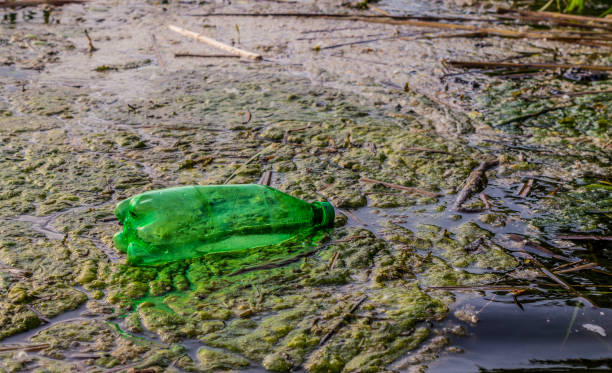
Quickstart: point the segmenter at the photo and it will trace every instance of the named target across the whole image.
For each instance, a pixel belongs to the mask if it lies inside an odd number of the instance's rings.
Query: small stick
[[[588,23],[572,21],[564,20],[558,20],[546,19],[544,21],[552,23],[563,26],[568,26],[577,28],[590,29],[595,29],[612,30],[612,25],[608,25],[604,23],[594,24],[596,23]],[[508,18],[513,19],[517,19],[523,22],[533,24],[540,24],[543,20],[541,18],[529,16],[521,15],[516,15],[512,14],[510,15],[505,15],[499,18],[507,19]],[[592,32],[598,32],[596,31],[591,31]],[[551,30],[547,30],[550,32]]]
[[[392,15],[388,12],[382,9],[377,7],[370,4],[368,4],[367,7],[375,12],[376,12],[385,16],[390,16]]]
[[[268,186],[270,186],[271,181],[272,171],[268,170],[269,171],[265,171],[259,181],[258,184]]]
[[[364,226],[368,226],[368,225],[355,215],[351,212],[348,210],[344,210],[338,209],[338,210],[346,215],[348,215],[359,223]]]
[[[596,304],[588,298],[579,292],[566,282],[547,268],[538,260],[534,257],[525,251],[523,251],[527,258],[533,262],[540,270],[543,273],[551,279],[556,282],[564,288],[572,293],[585,302],[585,303],[594,308],[597,308]]]
[[[479,196],[485,205],[486,209],[491,209],[492,206],[488,199],[487,195],[481,192]]]
[[[537,95],[524,97],[525,99],[536,98],[547,98],[564,96],[575,97],[585,95],[608,94],[612,93],[612,90],[602,90],[598,91],[593,91],[571,92],[560,92],[549,95]]]
[[[608,241],[612,241],[612,236],[607,236],[585,235],[557,235],[558,240],[559,239],[574,240],[590,240],[601,241],[599,240]]]
[[[85,36],[86,36],[88,40],[89,50],[90,53],[97,51],[98,49],[93,46],[93,43],[91,38],[87,30],[86,29],[84,30]]]
[[[162,72],[166,73],[165,72],[165,66],[163,61],[159,50],[157,45],[157,41],[155,35],[153,34],[151,34],[151,38],[154,51],[155,54],[159,64],[160,64]]]
[[[76,3],[78,4],[87,2],[87,0],[21,0],[17,1],[4,1],[0,2],[0,8],[12,8],[32,6],[43,5],[48,5],[59,6],[67,4]]]
[[[96,359],[101,357],[101,355],[99,354],[78,353],[74,353],[69,355],[68,354],[68,358],[73,359]]]
[[[582,259],[577,261],[565,263],[555,267],[553,269],[555,272],[562,268],[563,268],[585,262],[586,260],[587,259]]]
[[[553,196],[561,189],[562,185],[558,185],[553,191],[546,195],[549,196]]]
[[[495,293],[492,298],[484,305],[483,306],[480,310],[475,313],[475,315],[477,315],[479,314],[495,300],[497,295]]]
[[[326,33],[339,31],[354,30],[360,30],[368,28],[365,26],[363,27],[345,27],[341,28],[323,29],[309,30],[300,32],[301,34],[318,33]]]
[[[418,147],[408,147],[403,150],[417,152],[431,153],[450,154],[452,154],[447,151],[434,149],[433,149]]]
[[[328,247],[328,245],[323,245],[313,250],[303,253],[299,254],[295,257],[279,261],[268,263],[262,265],[242,268],[236,271],[229,274],[230,277],[249,272],[262,270],[269,269],[279,268],[292,263],[296,262],[301,259],[307,257],[311,256]]]
[[[587,269],[591,269],[598,266],[598,264],[593,262],[589,263],[588,263],[574,267],[569,268],[561,270],[554,271],[554,273],[559,274]]]
[[[203,54],[183,53],[176,53],[175,52],[174,57],[178,58],[185,57],[209,58],[240,58],[240,56],[236,55],[232,55],[212,54]]]
[[[276,18],[287,17],[312,18],[323,18],[344,20],[376,20],[380,19],[385,20],[440,20],[463,21],[494,21],[486,18],[465,17],[445,16],[421,15],[423,16],[415,15],[387,16],[383,15],[360,15],[336,13],[311,13],[305,12],[285,13],[281,12],[261,13],[242,13],[221,12],[217,13],[212,13],[190,14],[190,16],[201,17],[272,17]]]
[[[364,296],[357,300],[351,307],[348,312],[346,312],[338,322],[334,324],[329,332],[321,339],[319,343],[319,347],[323,345],[339,330],[341,326],[359,307],[368,297],[364,295]]]
[[[523,115],[511,118],[507,120],[497,123],[496,126],[500,126],[512,123],[517,121],[521,121],[535,117],[549,112],[567,108],[577,105],[575,104],[567,104],[565,105],[561,105],[542,109],[533,113]]]
[[[512,286],[497,286],[477,285],[475,286],[437,286],[427,287],[424,291],[437,290],[445,290],[468,291],[504,291],[527,290],[532,290],[528,287]]]
[[[529,194],[531,190],[534,183],[534,179],[530,178],[527,182],[525,182],[521,189],[519,191],[518,195],[521,197],[526,198]]]
[[[512,233],[507,235],[514,241],[522,243],[524,246],[528,246],[540,252],[550,256],[556,259],[565,261],[569,263],[573,262],[571,258],[565,257],[561,255],[556,254],[552,251],[544,247],[533,241],[526,240],[526,239],[519,235],[513,234]]]
[[[360,178],[360,182],[369,183],[380,184],[385,186],[389,188],[405,191],[411,193],[415,193],[424,195],[430,197],[439,197],[439,194],[424,190],[416,188],[395,184],[368,178]]]
[[[370,152],[375,156],[377,153],[377,151],[375,143],[372,142],[368,142],[364,144],[364,147],[367,147]]]
[[[51,321],[43,315],[37,310],[33,307],[31,305],[27,304],[26,307],[27,308],[31,311],[36,314],[39,319],[46,323],[51,323]]]
[[[400,39],[406,36],[397,35],[393,35],[395,36],[390,36],[386,37],[369,39],[356,41],[337,44],[320,47],[315,47],[317,51],[318,50],[322,50],[333,49],[342,47],[346,46],[357,45],[365,44],[379,41]]]
[[[486,182],[486,171],[491,168],[497,166],[500,160],[496,159],[494,160],[486,160],[482,162],[473,170],[472,170],[465,183],[465,185],[459,193],[455,202],[453,205],[453,209],[458,210],[469,197],[480,190],[484,189]]]
[[[41,344],[22,345],[8,346],[0,346],[0,352],[14,351],[18,350],[31,351],[35,351],[45,349],[51,346],[47,343],[43,343]]]
[[[496,68],[500,67],[507,68],[527,68],[550,69],[563,69],[578,68],[583,70],[598,71],[612,71],[612,66],[597,65],[563,64],[554,64],[532,63],[522,63],[500,62],[474,61],[442,60],[443,64],[459,67],[476,68]]]
[[[0,264],[0,272],[6,272],[15,276],[25,278],[30,277],[32,276],[32,272],[25,270],[14,268]]]
[[[237,168],[225,181],[223,184],[226,184],[233,179],[234,176],[247,165],[257,158],[263,151],[263,149],[262,149],[250,158],[244,163]]]
[[[305,130],[309,128],[309,126],[304,126],[306,127],[302,127],[294,129],[289,129],[285,131],[282,141],[282,144],[287,144],[288,142],[288,140],[289,134],[293,132]]]
[[[612,19],[595,17],[572,15],[553,12],[540,11],[536,12],[524,10],[511,9],[507,8],[500,8],[497,12],[504,13],[516,13],[524,15],[537,17],[541,19],[558,20],[568,20],[572,21],[585,22],[590,24],[595,23],[604,23],[612,25]]]
[[[340,253],[337,250],[336,252],[333,256],[330,262],[328,269],[329,270],[331,271],[334,267],[338,258]]]
[[[364,238],[368,238],[368,236],[366,235],[358,235],[356,236],[352,236],[337,240],[336,240],[331,243],[335,244],[338,243],[349,242],[355,240]]]
[[[242,57],[254,60],[261,60],[262,56],[258,54],[233,47],[229,45],[222,43],[211,38],[205,36],[182,28],[174,25],[168,25],[168,28],[173,31],[182,35],[190,37],[207,44],[230,53],[238,55]]]

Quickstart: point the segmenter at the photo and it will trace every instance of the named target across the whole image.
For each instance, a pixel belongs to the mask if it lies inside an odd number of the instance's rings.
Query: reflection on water
[[[429,372],[465,372],[486,371],[522,371],[526,368],[535,371],[587,371],[583,369],[602,369],[612,368],[612,338],[610,334],[612,327],[611,309],[583,307],[580,303],[570,300],[542,300],[540,294],[532,298],[524,295],[521,300],[524,311],[515,305],[511,294],[504,292],[486,292],[486,296],[465,295],[458,299],[457,306],[467,303],[474,305],[477,310],[482,310],[478,315],[479,321],[475,326],[467,326],[468,335],[463,337],[455,337],[452,343],[463,349],[463,353],[443,356],[438,360],[431,364]],[[606,337],[590,329],[588,325],[600,326],[605,331]]]
[[[612,327],[609,274],[587,270],[564,273],[561,277],[597,304],[598,308],[587,307],[573,294],[547,277],[541,276],[534,279],[515,279],[507,277],[503,282],[495,285],[528,287],[528,291],[514,297],[512,291],[454,291],[458,301],[451,306],[451,314],[438,327],[460,324],[466,326],[467,336],[451,336],[451,345],[461,348],[463,353],[444,353],[430,365],[429,372],[482,372],[541,371],[606,371],[611,368],[612,344]],[[516,197],[516,190],[521,185],[507,185],[503,179],[491,179],[485,191],[493,203],[492,212],[503,213],[510,217],[502,227],[492,227],[479,221],[479,213],[452,212],[448,209],[438,212],[437,205],[451,206],[456,196],[452,195],[442,197],[436,205],[384,209],[363,208],[352,212],[376,233],[390,217],[399,218],[399,224],[413,231],[418,231],[419,224],[431,224],[452,231],[465,222],[473,222],[494,233],[493,241],[518,255],[517,248],[507,246],[509,233],[536,241],[541,246],[573,261],[585,260],[597,262],[601,268],[610,269],[610,244],[605,242],[584,243],[579,241],[559,248],[554,227],[545,227],[543,233],[534,238],[529,223],[542,212],[537,210],[538,203],[556,185],[554,180],[540,180],[528,198]],[[523,247],[549,268],[566,263],[537,249]],[[473,324],[458,320],[452,312],[467,305],[476,311],[478,322]],[[460,219],[450,217],[454,214],[461,215]],[[474,273],[475,268],[465,268]]]

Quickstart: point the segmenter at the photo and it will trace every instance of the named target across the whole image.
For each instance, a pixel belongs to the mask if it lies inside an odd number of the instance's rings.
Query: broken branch
[[[456,200],[452,208],[456,210],[460,209],[464,202],[475,193],[484,189],[487,183],[486,176],[486,171],[493,167],[497,166],[499,162],[498,158],[493,160],[486,160],[481,162],[479,166],[472,170],[465,183],[465,185],[458,195]]]

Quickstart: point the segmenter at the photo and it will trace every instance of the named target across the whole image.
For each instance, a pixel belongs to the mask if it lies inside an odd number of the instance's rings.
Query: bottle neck
[[[333,205],[328,202],[315,202],[311,205],[313,210],[314,216],[314,226],[325,227],[333,226],[335,217],[335,213]]]

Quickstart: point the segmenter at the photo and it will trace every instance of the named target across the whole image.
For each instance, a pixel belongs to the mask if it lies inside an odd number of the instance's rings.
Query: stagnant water
[[[435,325],[438,329],[449,325],[462,324],[466,329],[466,335],[452,337],[451,344],[461,349],[462,353],[444,353],[430,365],[429,372],[517,371],[604,371],[612,369],[612,331],[611,304],[607,287],[596,287],[592,284],[609,284],[609,276],[588,271],[570,273],[565,278],[575,285],[585,285],[577,289],[586,293],[597,289],[596,295],[588,294],[597,302],[598,308],[587,307],[572,295],[545,278],[532,285],[535,291],[520,295],[520,307],[509,291],[455,292],[457,299],[447,319]],[[436,212],[437,204],[410,208],[380,209],[363,208],[352,212],[360,219],[349,223],[353,225],[367,224],[367,228],[376,233],[380,228],[378,222],[391,215],[403,217],[401,225],[414,230],[418,224],[431,224],[450,230],[468,221],[473,221],[479,225],[478,214],[460,213],[461,219],[457,220],[451,219],[449,211]],[[503,201],[503,205],[497,205],[492,211],[505,211],[524,218],[532,218],[529,199],[516,198],[516,188],[520,186],[497,185],[493,179],[485,191],[492,199]],[[393,13],[430,14],[442,11],[443,1],[432,2],[389,0],[379,4]],[[602,267],[609,268],[611,251],[609,243],[594,244],[590,252],[582,242],[577,242],[576,248],[564,253],[577,261],[594,255]],[[495,234],[494,241],[502,234],[524,234],[526,222],[515,220],[502,227],[491,229]],[[452,311],[468,305],[477,311],[478,323],[472,324],[456,319]],[[2,340],[5,344],[25,342],[33,335],[50,326],[46,324],[36,329]],[[42,233],[56,239],[62,239],[45,220],[35,221],[32,216],[21,219],[36,222]],[[83,317],[84,306],[51,319],[52,323]],[[196,358],[196,351],[203,346],[198,340],[188,340],[182,342],[192,358]],[[25,73],[0,67],[0,76],[14,76],[24,79]],[[150,333],[144,333],[136,336],[157,342],[157,337]],[[451,205],[454,195],[441,199],[440,204]],[[552,233],[541,238],[554,247]],[[543,262],[551,267],[560,263],[540,257]],[[252,368],[250,372],[262,372],[262,368]],[[401,366],[401,358],[394,366]],[[539,194],[534,190],[534,199]]]
[[[462,324],[466,329],[466,336],[452,336],[451,344],[463,351],[459,353],[444,353],[430,365],[429,372],[443,373],[485,371],[522,371],[526,369],[576,372],[597,369],[606,370],[612,368],[612,322],[609,293],[612,288],[591,286],[595,284],[607,284],[609,275],[576,271],[569,279],[581,291],[597,290],[593,298],[597,304],[597,308],[587,306],[563,289],[544,277],[529,285],[536,291],[523,294],[518,298],[522,309],[515,303],[512,293],[508,291],[455,291],[457,298],[447,319],[436,325],[441,329],[448,325]],[[376,231],[380,214],[403,218],[401,225],[413,230],[420,224],[431,224],[450,230],[469,221],[482,225],[478,220],[478,214],[460,213],[462,219],[451,219],[448,212],[435,212],[435,206],[417,206],[407,209],[380,209],[379,214],[373,214],[370,208],[352,212],[371,229]],[[505,202],[503,206],[493,207],[492,211],[511,211],[524,218],[530,217],[529,204],[516,197],[516,191],[505,186],[497,185],[493,179],[485,191],[491,198]],[[494,242],[503,234],[524,234],[526,222],[516,221],[496,229],[490,229],[495,233]],[[459,320],[451,312],[466,306],[476,311],[478,322],[473,324]],[[598,264],[609,269],[609,244],[601,244],[596,252]],[[576,261],[591,254],[587,251],[581,251],[578,245],[571,258]],[[455,196],[448,196],[438,203],[451,205]]]

